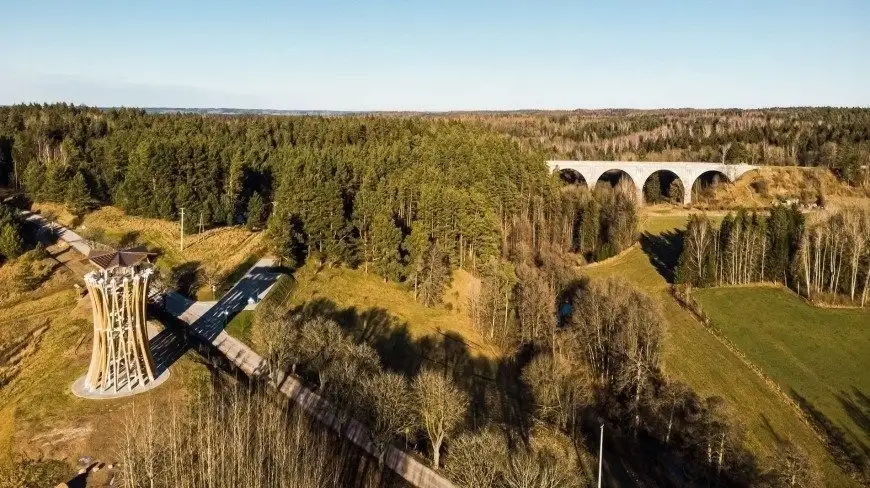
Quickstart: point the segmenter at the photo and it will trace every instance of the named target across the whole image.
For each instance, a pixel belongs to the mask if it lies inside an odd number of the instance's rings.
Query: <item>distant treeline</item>
[[[464,114],[460,118],[481,121],[554,158],[593,160],[646,160],[699,161],[769,165],[791,165],[828,167],[843,180],[853,184],[869,182],[866,167],[870,162],[870,108],[774,108],[751,110],[726,109],[718,110],[695,110],[683,109],[642,111],[622,110],[480,114]]]

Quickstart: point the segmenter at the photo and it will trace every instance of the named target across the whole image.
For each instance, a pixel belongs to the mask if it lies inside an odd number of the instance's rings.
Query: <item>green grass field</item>
[[[870,385],[870,310],[823,309],[811,306],[788,290],[772,287],[726,287],[697,290],[695,296],[713,323],[758,366],[787,392],[798,398],[802,398],[847,434],[849,440],[866,451],[870,449],[870,432],[868,428]]]
[[[642,231],[649,234],[641,246],[636,246],[605,262],[585,269],[590,277],[622,276],[658,300],[668,324],[665,334],[663,368],[666,374],[689,385],[701,396],[718,396],[724,399],[734,418],[745,429],[747,446],[762,460],[773,457],[778,439],[789,439],[804,448],[821,468],[828,486],[857,486],[836,464],[824,445],[793,409],[751,369],[673,299],[668,290],[668,283],[660,270],[676,262],[674,231],[684,226],[688,217],[684,215],[651,215],[642,220]]]

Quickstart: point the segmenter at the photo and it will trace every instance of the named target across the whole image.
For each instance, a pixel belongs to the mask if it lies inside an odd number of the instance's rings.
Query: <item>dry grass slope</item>
[[[164,409],[169,403],[184,403],[191,388],[204,379],[205,370],[186,355],[173,366],[172,376],[162,387],[132,398],[108,401],[83,400],[72,395],[69,385],[87,370],[90,353],[92,330],[88,300],[77,297],[72,285],[77,278],[57,261],[52,274],[39,288],[29,292],[18,292],[0,306],[0,467],[14,456],[63,460],[70,465],[70,474],[74,473],[73,466],[81,456],[90,456],[103,460],[117,459],[115,440],[120,434],[124,413],[133,403],[150,404]],[[0,268],[3,274],[15,267],[16,263],[12,262]],[[53,484],[66,480],[56,479]]]
[[[186,235],[184,252],[179,249],[180,230],[178,224],[162,220],[127,215],[116,207],[106,206],[86,215],[76,229],[84,234],[97,232],[107,243],[119,246],[135,242],[147,245],[150,249],[159,253],[158,266],[168,269],[173,269],[188,265],[194,265],[203,271],[208,279],[220,279],[243,267],[252,256],[260,256],[266,251],[262,233],[254,233],[241,226],[215,228],[199,234]],[[55,216],[56,220],[67,226],[76,223],[74,218],[61,204],[39,203],[33,206],[34,210],[47,215]],[[213,299],[208,288],[205,284],[197,294],[200,299],[208,300]]]
[[[377,275],[347,268],[320,268],[309,264],[297,271],[295,289],[291,299],[291,307],[298,307],[317,300],[329,300],[339,309],[353,308],[360,315],[367,311],[380,309],[386,311],[395,321],[394,325],[405,326],[411,338],[416,339],[428,336],[438,340],[446,334],[452,333],[461,336],[472,354],[488,358],[500,356],[500,351],[488,342],[472,325],[468,317],[463,292],[475,285],[467,273],[459,272],[447,293],[446,303],[450,303],[450,309],[445,306],[427,307],[415,301],[411,293],[396,283],[386,282]]]

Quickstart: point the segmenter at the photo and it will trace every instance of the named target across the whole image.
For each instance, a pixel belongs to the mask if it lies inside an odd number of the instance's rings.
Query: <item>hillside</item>
[[[753,286],[713,288],[697,290],[693,293],[715,326],[783,389],[801,405],[836,437],[843,436],[847,451],[864,457],[870,443],[870,432],[866,429],[869,410],[870,372],[866,366],[866,354],[870,347],[870,311],[813,307],[791,292],[783,288]]]
[[[59,475],[43,482],[54,484],[72,477],[82,456],[105,461],[117,460],[117,443],[133,404],[150,404],[159,409],[168,409],[170,405],[183,408],[189,393],[204,379],[206,370],[188,355],[173,364],[171,377],[159,388],[134,398],[98,402],[74,397],[69,386],[87,371],[92,333],[91,316],[88,299],[77,297],[72,284],[80,278],[55,259],[67,257],[68,251],[61,246],[50,246],[47,261],[55,261],[51,273],[40,286],[31,291],[20,291],[5,301],[0,309],[0,431],[0,467],[22,456],[45,460],[49,464],[60,461],[53,469]],[[6,273],[18,265],[14,260],[0,267],[0,274]],[[13,282],[4,280],[3,287]]]
[[[309,263],[295,272],[291,292],[286,303],[279,304],[292,312],[331,317],[353,334],[375,346],[382,354],[382,360],[400,369],[407,365],[399,363],[406,354],[419,354],[418,360],[440,362],[440,352],[448,343],[461,344],[470,356],[490,360],[501,358],[501,351],[472,325],[467,312],[468,290],[469,282],[475,280],[470,274],[461,270],[455,272],[451,287],[445,291],[445,304],[429,307],[415,300],[412,293],[399,285],[362,270],[339,267],[330,268]],[[229,324],[243,331],[245,324]],[[251,337],[257,337],[257,332],[250,332]]]
[[[706,396],[716,395],[724,399],[733,417],[738,419],[744,430],[747,444],[754,453],[762,458],[768,458],[774,455],[778,440],[784,436],[801,445],[823,469],[828,487],[855,485],[836,465],[823,444],[797,413],[788,406],[761,378],[730,351],[675,301],[668,291],[668,283],[653,263],[672,269],[677,257],[667,254],[674,236],[671,231],[685,225],[685,217],[668,216],[664,217],[648,216],[644,223],[644,229],[649,232],[646,245],[634,247],[609,261],[588,268],[586,272],[591,278],[615,275],[624,277],[658,300],[668,321],[664,349],[664,368],[666,373],[688,384],[700,394]]]
[[[823,168],[784,166],[765,166],[749,173],[732,184],[724,183],[702,193],[698,201],[693,203],[693,207],[700,208],[728,209],[749,208],[766,208],[775,203],[793,201],[812,206],[821,203],[827,207],[837,205],[847,200],[870,196],[870,186],[856,187],[843,183],[830,170]]]
[[[252,264],[252,259],[266,251],[262,233],[252,232],[240,226],[214,228],[199,234],[186,235],[184,252],[180,250],[180,229],[179,224],[158,219],[130,216],[115,207],[105,206],[86,214],[83,219],[75,219],[64,206],[50,203],[35,203],[32,209],[77,230],[83,237],[118,247],[142,244],[158,254],[156,265],[168,275],[177,274],[176,280],[181,280],[201,299],[213,299],[209,285],[215,284],[219,293],[223,291],[238,278],[238,273],[243,272]]]

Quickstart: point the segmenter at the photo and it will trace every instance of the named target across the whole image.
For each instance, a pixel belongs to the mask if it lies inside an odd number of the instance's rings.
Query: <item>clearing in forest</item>
[[[793,293],[780,287],[753,286],[749,287],[726,287],[695,290],[694,295],[715,326],[785,391],[809,411],[813,411],[820,421],[844,432],[847,439],[857,447],[857,452],[870,452],[870,372],[867,355],[870,350],[870,311],[857,309],[828,309],[811,306]]]
[[[804,448],[820,467],[829,486],[855,486],[856,482],[847,477],[835,463],[824,444],[795,410],[756,373],[690,314],[682,308],[669,293],[667,276],[673,272],[681,245],[680,230],[684,228],[688,215],[646,215],[643,219],[641,245],[635,246],[604,263],[588,268],[586,272],[590,277],[620,276],[632,282],[660,302],[668,326],[665,332],[663,367],[667,375],[688,384],[701,396],[718,396],[724,399],[733,417],[745,432],[747,445],[759,458],[772,458],[779,440],[788,439]]]
[[[473,327],[465,309],[466,297],[460,292],[471,286],[468,274],[460,270],[454,273],[454,281],[445,298],[446,305],[426,306],[414,299],[412,292],[393,282],[385,282],[383,278],[359,269],[320,267],[309,262],[294,274],[295,282],[289,305],[291,309],[306,310],[331,316],[338,322],[371,342],[390,343],[390,348],[399,348],[405,345],[412,345],[425,350],[427,344],[453,343],[467,350],[468,355],[490,359],[499,357],[500,351]]]

